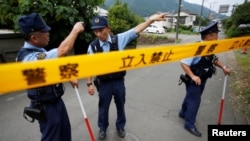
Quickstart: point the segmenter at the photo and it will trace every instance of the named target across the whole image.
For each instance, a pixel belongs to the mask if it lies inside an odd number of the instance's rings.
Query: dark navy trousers
[[[125,109],[125,89],[124,78],[121,78],[123,79],[109,81],[107,82],[100,83],[99,90],[99,101],[98,108],[99,106],[98,125],[100,129],[102,129],[106,130],[108,128],[109,124],[109,109],[112,98],[113,97],[114,97],[114,101],[116,105],[117,112],[116,127],[119,128],[124,128],[126,122]]]
[[[41,141],[71,141],[71,127],[67,111],[64,103],[62,99],[60,98],[57,102],[48,104],[45,104],[45,111],[46,121],[39,121],[40,129],[41,135],[42,133]]]
[[[188,84],[186,86],[186,95],[183,101],[181,110],[180,111],[179,115],[185,118],[185,123],[184,127],[187,128],[196,128],[195,124],[196,118],[200,105],[201,101],[201,97],[205,87],[206,81],[208,79],[204,79],[202,80],[201,81],[201,85],[197,85],[192,81]]]

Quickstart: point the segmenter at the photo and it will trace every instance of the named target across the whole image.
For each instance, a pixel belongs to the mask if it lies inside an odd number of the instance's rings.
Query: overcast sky
[[[224,14],[230,16],[232,11],[233,5],[237,5],[242,4],[246,1],[244,0],[204,0],[204,5],[204,7],[210,8],[211,6],[212,11],[218,12],[219,10],[220,5],[229,5],[229,12]],[[183,0],[190,3],[193,3],[202,5],[202,2],[203,0]]]

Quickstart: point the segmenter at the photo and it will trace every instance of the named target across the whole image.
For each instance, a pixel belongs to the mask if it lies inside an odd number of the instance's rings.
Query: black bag
[[[64,83],[58,83],[60,84],[56,84],[53,86],[54,92],[56,96],[56,97],[60,97],[64,94],[65,88],[63,84]]]
[[[41,107],[37,108],[30,107],[26,107],[24,108],[23,117],[28,121],[33,123],[35,120],[35,119],[40,121],[44,121],[46,120],[44,112],[44,109],[42,105]]]
[[[191,79],[186,73],[185,75],[183,74],[180,75],[179,84],[177,85],[180,85],[184,82],[186,84],[190,83]]]
[[[212,67],[210,67],[207,73],[208,78],[211,78],[213,74],[216,74],[216,67],[214,66]]]

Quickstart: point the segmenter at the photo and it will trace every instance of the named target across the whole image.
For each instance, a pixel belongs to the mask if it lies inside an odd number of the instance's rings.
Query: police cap
[[[210,22],[208,26],[207,26],[202,30],[200,32],[201,35],[205,35],[211,33],[217,33],[221,31],[218,29],[218,22],[217,21],[213,21],[211,22]]]
[[[108,21],[106,17],[100,16],[98,16],[96,17],[91,20],[91,25],[92,23],[91,29],[96,29],[103,28],[108,26]]]
[[[50,31],[51,28],[46,24],[40,16],[40,15],[36,13],[31,13],[33,14],[21,16],[18,21],[19,23],[20,30],[24,33],[29,33],[38,31],[42,31],[46,32]]]

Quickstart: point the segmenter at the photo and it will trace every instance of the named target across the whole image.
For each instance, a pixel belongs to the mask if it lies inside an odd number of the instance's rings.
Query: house
[[[194,26],[194,22],[196,21],[197,14],[195,14],[187,10],[182,10],[181,12],[180,10],[179,23],[180,24],[188,26],[192,26],[192,27]],[[173,28],[176,26],[178,17],[178,13],[179,12],[173,14]]]
[[[166,21],[157,21],[151,24],[154,25],[165,28],[166,29],[175,28],[177,23],[178,16],[178,12],[176,13],[170,13],[170,11],[166,18]],[[197,14],[195,14],[187,10],[184,10],[180,12],[180,20],[179,24],[185,25],[187,26],[191,26],[193,27],[194,25],[194,21],[195,23]],[[146,21],[149,18],[145,18]],[[150,16],[150,17],[154,15],[154,14]]]
[[[166,17],[166,21],[156,21],[152,23],[152,25],[162,28],[162,27],[166,29],[170,29],[172,26],[172,18],[170,17]],[[145,18],[145,20],[147,20],[152,16],[156,14],[154,14],[150,16]]]

